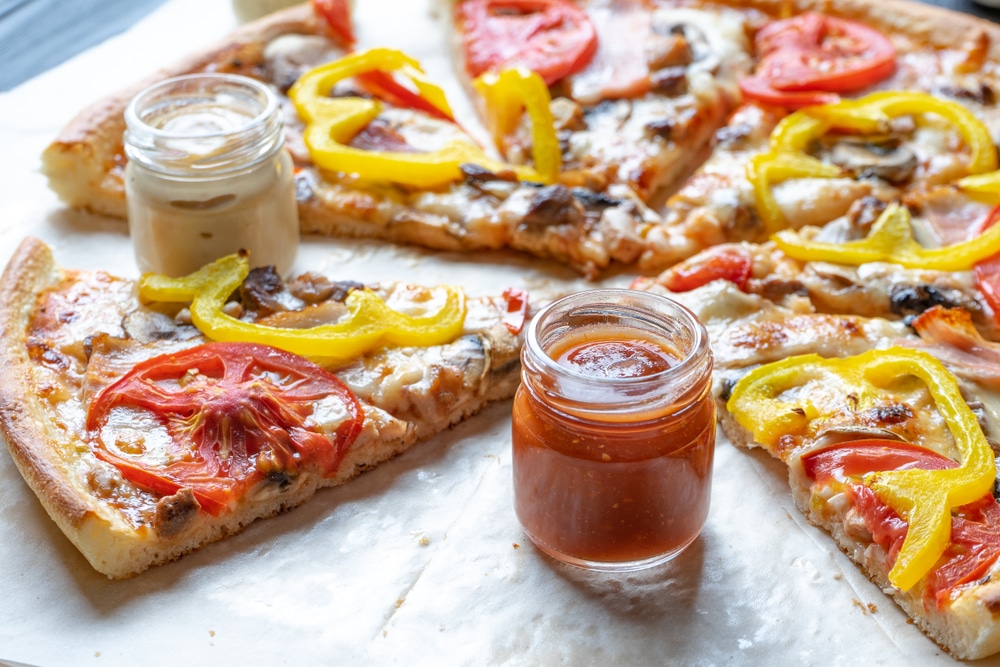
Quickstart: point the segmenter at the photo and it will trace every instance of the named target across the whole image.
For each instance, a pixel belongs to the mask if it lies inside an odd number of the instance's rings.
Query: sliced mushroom
[[[344,55],[344,52],[329,40],[321,36],[295,34],[281,35],[267,44],[264,51],[265,67],[270,79],[283,91],[288,89],[305,72],[321,64],[333,61]]]
[[[858,178],[867,178],[876,177],[893,184],[899,184],[911,180],[918,165],[918,160],[914,152],[897,138],[891,137],[884,139],[858,138],[840,138],[830,148],[827,154],[829,161],[843,168]]]
[[[297,310],[303,307],[304,303],[287,291],[281,278],[272,266],[253,268],[239,288],[239,297],[246,309],[256,312],[257,317],[288,310]]]
[[[822,432],[815,442],[813,448],[817,449],[846,442],[862,440],[887,439],[902,442],[908,442],[901,436],[884,428],[862,426],[842,426],[832,427]]]
[[[576,225],[582,222],[584,218],[584,212],[582,206],[569,189],[561,184],[539,188],[533,196],[528,209],[523,219],[523,224],[529,227],[544,227],[560,225]]]
[[[122,327],[129,338],[144,344],[167,340],[180,341],[188,340],[201,335],[197,329],[189,324],[181,324],[174,318],[164,314],[149,310],[137,309],[125,315],[122,320]]]

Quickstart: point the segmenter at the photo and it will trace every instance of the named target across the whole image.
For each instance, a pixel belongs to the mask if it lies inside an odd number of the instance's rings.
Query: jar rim
[[[132,98],[126,108],[125,113],[126,124],[131,130],[139,127],[160,137],[172,139],[221,137],[239,133],[262,123],[276,112],[280,104],[277,95],[265,84],[252,78],[240,75],[219,73],[196,73],[169,78],[147,87]],[[198,133],[166,131],[146,122],[139,111],[142,105],[166,89],[186,83],[196,84],[203,81],[206,85],[212,82],[251,89],[265,99],[262,110],[235,129]],[[192,92],[205,92],[195,87]]]
[[[661,381],[668,376],[682,376],[692,372],[703,364],[710,351],[707,332],[698,318],[684,305],[663,295],[636,290],[620,288],[599,288],[575,293],[551,302],[532,318],[526,335],[525,346],[544,372],[570,377],[577,381],[624,387],[634,386]],[[546,318],[559,308],[565,308],[575,302],[580,304],[566,312],[579,313],[590,307],[597,309],[619,307],[629,300],[642,302],[671,312],[653,314],[663,317],[671,317],[680,322],[691,335],[691,343],[683,350],[685,354],[675,365],[653,374],[629,377],[596,376],[559,363],[548,354],[539,337],[539,330],[546,322]],[[637,313],[636,308],[628,308]]]

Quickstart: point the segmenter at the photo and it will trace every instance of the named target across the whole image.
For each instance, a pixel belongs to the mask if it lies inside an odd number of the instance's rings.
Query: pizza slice
[[[62,269],[44,243],[28,238],[21,244],[0,281],[0,362],[6,370],[0,383],[0,425],[18,469],[55,522],[97,570],[113,578],[130,576],[236,532],[253,521],[299,505],[321,488],[340,484],[477,412],[489,401],[512,396],[518,382],[521,334],[528,308],[526,294],[512,290],[503,297],[467,299],[457,287],[426,288],[402,283],[375,285],[332,281],[311,272],[284,282],[271,268],[248,270],[247,257],[231,255],[182,280],[147,274],[139,284],[104,273]]]
[[[656,201],[704,159],[710,139],[739,99],[738,80],[750,71],[747,12],[717,5],[658,0],[649,3],[636,0],[459,0],[454,7],[460,74],[473,82],[469,87],[485,94],[481,106],[504,156],[515,165],[529,162],[537,141],[526,116],[519,122],[496,122],[488,88],[504,69],[521,67],[538,73],[548,87],[562,164],[559,183],[602,191],[615,184],[625,185],[645,202]]]
[[[248,75],[268,83],[279,95],[285,111],[286,143],[295,163],[300,224],[303,232],[373,238],[451,251],[489,250],[510,248],[566,263],[591,277],[612,262],[633,262],[640,254],[646,229],[660,219],[625,187],[601,191],[546,181],[535,170],[508,165],[491,158],[453,118],[442,90],[425,79],[418,63],[395,49],[379,48],[353,53],[341,17],[330,27],[328,2],[315,2],[281,12],[245,26],[218,45],[81,112],[43,153],[43,169],[51,186],[68,205],[116,217],[125,217],[123,130],[123,110],[133,95],[156,80],[199,70]],[[370,159],[335,159],[333,164],[318,164],[304,138],[307,130],[302,111],[311,105],[288,97],[293,84],[308,73],[326,80],[327,87],[311,96],[335,104],[367,104],[365,121],[341,142],[325,137],[320,152],[347,152]],[[353,75],[336,75],[339,63],[353,69]]]
[[[980,337],[966,311],[934,307],[913,320],[911,327],[879,318],[800,312],[738,289],[729,281],[716,281],[677,296],[707,324],[716,361],[714,389],[720,408],[720,424],[732,443],[742,447],[762,449],[787,465],[792,494],[798,508],[813,523],[829,532],[841,549],[935,641],[957,658],[974,660],[1000,651],[999,586],[993,578],[1000,569],[1000,507],[995,494],[996,470],[995,442],[1000,431],[1000,346]],[[661,292],[662,286],[647,284],[644,288]]]
[[[954,188],[966,177],[996,170],[994,139],[998,134],[995,73],[988,63],[1000,35],[990,22],[911,3],[885,2],[861,7],[798,2],[795,16],[756,23],[756,70],[741,81],[744,103],[717,134],[712,156],[669,200],[664,223],[651,230],[640,265],[645,272],[659,270],[714,244],[737,241],[761,242],[780,229],[824,225],[847,214],[856,200],[873,196],[885,202],[904,201],[920,214],[924,199],[935,190]],[[974,196],[951,202],[937,219],[928,218],[922,233],[944,244],[959,218],[969,215],[966,205]],[[753,3],[774,12],[778,3]]]
[[[654,277],[643,277],[635,280],[633,286],[641,289],[654,282],[675,294],[691,291],[715,280],[727,281],[746,293],[760,296],[774,303],[797,311],[836,314],[852,314],[907,322],[936,306],[966,310],[979,333],[989,340],[1000,340],[1000,324],[997,320],[998,308],[992,292],[984,287],[979,277],[985,264],[977,265],[976,270],[946,270],[903,266],[888,259],[856,265],[789,256],[772,242],[762,244],[740,243],[718,245],[679,263]]]

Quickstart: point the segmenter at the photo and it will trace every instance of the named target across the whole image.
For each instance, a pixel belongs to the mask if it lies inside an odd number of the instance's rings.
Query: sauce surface
[[[588,341],[581,343],[571,342],[564,350],[557,347],[552,355],[556,362],[563,366],[577,371],[588,376],[610,378],[623,378],[646,377],[665,371],[677,364],[677,359],[662,347],[650,341],[626,338],[623,333],[620,338]]]

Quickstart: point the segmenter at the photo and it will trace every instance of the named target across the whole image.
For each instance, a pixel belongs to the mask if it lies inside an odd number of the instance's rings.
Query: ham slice
[[[643,94],[649,90],[650,82],[644,38],[652,29],[652,10],[645,0],[596,0],[587,4],[586,11],[597,31],[598,45],[596,53],[586,68],[569,79],[572,97],[583,104],[594,104],[602,100],[635,97]]]

